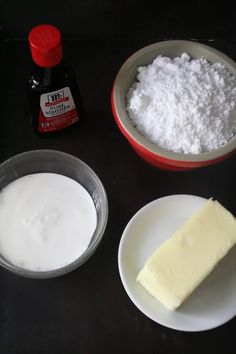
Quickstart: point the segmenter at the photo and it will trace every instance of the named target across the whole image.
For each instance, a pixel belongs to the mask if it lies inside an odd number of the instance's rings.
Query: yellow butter
[[[224,208],[218,201],[209,200],[195,214],[148,258],[143,268],[138,274],[137,279],[146,289],[151,294],[166,307],[170,310],[174,310],[182,304],[183,302],[194,290],[209,274],[220,260],[224,257],[236,242],[236,220],[231,213]]]

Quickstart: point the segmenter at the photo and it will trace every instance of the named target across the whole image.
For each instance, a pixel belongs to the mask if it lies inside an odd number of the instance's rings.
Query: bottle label
[[[78,121],[78,113],[69,87],[65,87],[56,91],[45,93],[40,96],[40,102],[39,125],[39,132],[50,132],[62,129]]]

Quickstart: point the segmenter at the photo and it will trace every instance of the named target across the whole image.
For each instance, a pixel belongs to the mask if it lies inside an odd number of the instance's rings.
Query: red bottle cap
[[[40,25],[33,28],[30,33],[29,36],[30,47],[33,60],[38,65],[42,67],[51,67],[55,66],[59,64],[63,56],[60,31],[55,27],[51,25]]]

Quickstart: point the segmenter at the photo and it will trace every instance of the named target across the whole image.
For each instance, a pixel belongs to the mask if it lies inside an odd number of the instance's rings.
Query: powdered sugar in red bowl
[[[148,46],[133,54],[122,66],[115,80],[112,93],[112,105],[113,113],[119,128],[139,155],[154,166],[170,169],[180,170],[198,167],[218,162],[224,159],[235,151],[236,145],[236,116],[235,112],[236,84],[236,64],[229,58],[215,49],[199,43],[187,41],[165,41]]]

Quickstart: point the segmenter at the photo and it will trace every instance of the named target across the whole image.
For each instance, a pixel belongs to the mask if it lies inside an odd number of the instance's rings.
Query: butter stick
[[[136,280],[141,283],[145,289],[168,309],[173,311],[181,305],[184,301],[210,273],[218,263],[236,243],[236,220],[231,213],[224,208],[219,202],[210,199],[181,227],[148,258],[143,268],[139,273]]]

